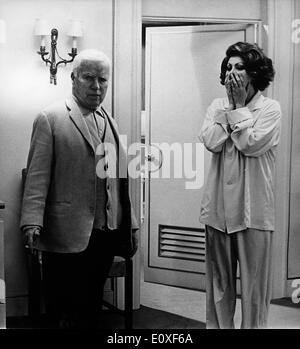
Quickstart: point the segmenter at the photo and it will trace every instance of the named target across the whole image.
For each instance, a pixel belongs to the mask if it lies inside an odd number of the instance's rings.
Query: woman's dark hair
[[[240,57],[243,61],[247,73],[252,79],[252,84],[255,90],[263,91],[273,80],[275,73],[271,59],[264,54],[262,49],[257,46],[256,44],[252,44],[244,42],[238,42],[230,46],[229,46],[226,52],[226,56],[223,60],[221,66],[220,82],[224,86],[225,80],[228,60],[232,57]]]

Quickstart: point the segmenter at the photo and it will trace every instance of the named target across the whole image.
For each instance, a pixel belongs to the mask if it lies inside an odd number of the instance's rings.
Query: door
[[[145,69],[145,112],[147,128],[146,139],[149,154],[146,168],[145,221],[144,247],[144,275],[145,281],[201,290],[205,290],[205,238],[204,227],[199,221],[200,205],[205,178],[208,170],[210,155],[197,138],[207,108],[214,98],[226,96],[224,88],[219,82],[220,66],[228,46],[238,41],[247,41],[254,42],[256,35],[255,26],[242,24],[221,24],[217,25],[182,26],[146,28]]]

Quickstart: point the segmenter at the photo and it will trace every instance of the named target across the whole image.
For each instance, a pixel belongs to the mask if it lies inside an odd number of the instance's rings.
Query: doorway
[[[142,142],[149,151],[145,164],[142,188],[143,227],[142,232],[142,282],[153,283],[190,290],[205,291],[205,239],[204,228],[198,221],[202,191],[211,156],[198,141],[197,136],[204,118],[206,109],[214,98],[226,96],[224,89],[219,83],[220,65],[227,47],[231,44],[238,41],[260,42],[261,29],[260,22],[188,21],[181,22],[164,20],[160,21],[143,22],[142,69],[142,110]]]

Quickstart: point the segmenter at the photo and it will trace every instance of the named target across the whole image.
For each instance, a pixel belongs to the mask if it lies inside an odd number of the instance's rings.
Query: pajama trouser
[[[215,229],[210,226],[206,226],[206,312],[207,328],[212,328],[217,329],[222,328],[226,329],[234,328],[234,317],[236,302],[236,291],[237,263],[239,263],[240,272],[241,290],[242,319],[241,328],[266,328],[272,287],[271,259],[272,245],[272,231],[266,231],[254,229],[248,229],[230,234],[225,233]]]

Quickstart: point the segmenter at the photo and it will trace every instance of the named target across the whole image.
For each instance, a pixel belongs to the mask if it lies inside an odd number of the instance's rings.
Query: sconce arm
[[[45,51],[45,47],[41,46],[40,49],[41,50],[36,52],[41,56],[41,58],[47,65],[48,63],[51,64],[51,61],[47,58],[44,57],[50,53]]]
[[[61,61],[57,62],[56,66],[58,66],[58,65],[63,63],[65,64],[73,62],[74,59],[77,54],[77,50],[76,48],[72,48],[72,52],[67,54],[72,58],[69,60],[63,59],[63,58],[59,56],[58,52],[56,51],[58,56],[61,58]]]

